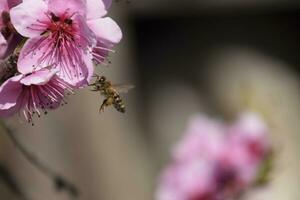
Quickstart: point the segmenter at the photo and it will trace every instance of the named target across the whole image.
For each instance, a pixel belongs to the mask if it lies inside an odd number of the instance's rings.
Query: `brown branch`
[[[0,121],[0,125],[4,130],[14,145],[24,156],[27,160],[41,172],[52,180],[54,184],[57,191],[63,191],[68,193],[74,198],[79,196],[79,192],[76,186],[72,183],[67,180],[61,175],[52,169],[38,158],[34,153],[29,151],[28,148],[23,145],[18,139],[15,135],[12,129],[5,124],[1,119]]]
[[[11,172],[6,166],[1,163],[0,164],[0,178],[11,191],[22,200],[29,200],[29,199],[22,190],[20,186],[17,182],[15,178]]]
[[[4,60],[0,60],[0,85],[6,81],[8,79],[18,73],[17,68],[17,63],[18,55],[16,54],[12,54]]]

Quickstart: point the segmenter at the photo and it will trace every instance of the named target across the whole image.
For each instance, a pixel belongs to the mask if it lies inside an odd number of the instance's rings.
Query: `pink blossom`
[[[26,74],[50,66],[59,69],[58,74],[60,78],[73,85],[80,86],[88,82],[93,71],[92,59],[102,62],[107,56],[110,46],[120,41],[122,37],[121,31],[117,24],[109,17],[104,17],[111,2],[112,1],[90,0],[26,0],[11,10],[11,16],[12,22],[17,31],[25,37],[31,38],[26,43],[21,51],[18,63],[18,69],[21,73]],[[95,51],[98,49],[102,51]]]
[[[5,117],[10,116],[18,112],[24,115],[25,119],[29,122],[32,122],[32,118],[35,114],[40,117],[41,111],[47,113],[47,109],[53,109],[57,108],[60,104],[65,102],[64,97],[65,91],[72,92],[73,87],[56,76],[56,70],[49,71],[49,69],[44,68],[43,70],[37,71],[31,74],[27,75],[20,74],[9,79],[0,86],[0,116]]]
[[[215,185],[213,173],[214,173],[213,169],[214,167],[213,163],[208,161],[204,159],[195,159],[188,162],[182,162],[171,165],[163,172],[161,179],[162,183],[157,192],[156,200],[212,200],[212,196],[214,193],[216,185]]]
[[[216,120],[212,120],[202,115],[197,115],[192,118],[189,123],[184,138],[180,140],[173,151],[173,158],[179,161],[185,161],[187,160],[201,157],[207,159],[212,158],[219,154],[219,152],[223,150],[224,141],[225,137],[223,133],[225,127],[221,122]]]
[[[239,117],[237,121],[231,124],[225,124],[220,121],[214,120],[201,115],[194,117],[189,124],[184,137],[175,147],[171,163],[162,174],[156,197],[157,200],[222,200],[231,199],[250,189],[258,177],[259,168],[272,150],[267,135],[268,131],[267,126],[259,116],[253,113],[244,113]]]
[[[267,136],[268,131],[269,131],[267,126],[260,116],[256,113],[248,112],[249,113],[244,113],[239,117],[238,121],[229,128],[229,138],[231,145],[239,145],[245,148],[246,152],[247,150],[254,162],[261,159],[269,152],[270,148],[270,142]]]
[[[93,48],[91,52],[93,56],[94,61],[97,63],[105,63],[107,57],[110,52],[114,52],[112,49],[114,45],[120,42],[122,38],[122,32],[120,28],[114,20],[109,17],[105,17],[106,14],[112,3],[112,0],[87,0],[87,23],[88,27],[92,30],[96,37],[97,43]]]
[[[251,184],[257,178],[256,176],[257,172],[263,161],[270,152],[271,150],[271,145],[267,134],[269,131],[266,124],[258,114],[252,112],[248,112],[240,115],[238,119],[235,123],[228,127],[228,137],[227,146],[220,155],[219,160],[225,164],[236,170],[239,180],[239,184],[242,186],[246,186]]]

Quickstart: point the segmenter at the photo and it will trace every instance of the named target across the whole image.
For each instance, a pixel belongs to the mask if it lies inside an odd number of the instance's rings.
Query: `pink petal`
[[[0,13],[2,13],[4,11],[8,11],[9,10],[7,0],[1,0],[0,3]]]
[[[68,80],[62,79],[64,80],[68,83],[69,83],[74,86],[78,88],[80,88],[89,84],[94,72],[94,65],[90,56],[91,55],[84,55],[84,66],[82,66],[82,74],[83,74],[82,78],[77,81],[72,80]]]
[[[211,159],[215,159],[222,150],[223,150],[225,142],[224,132],[226,127],[220,121],[211,119],[201,115],[195,115],[190,121],[188,127],[184,136],[180,141],[175,147],[173,151],[173,157],[175,160],[182,161],[186,162],[188,160],[192,160],[196,158]]]
[[[53,12],[55,15],[60,16],[68,12],[69,15],[71,15],[75,13],[78,13],[79,15],[86,16],[86,10],[87,4],[86,6],[86,1],[82,0],[49,0],[48,3],[48,5],[49,11]]]
[[[42,0],[27,0],[12,9],[11,8],[10,14],[12,23],[18,32],[22,35],[29,38],[33,37],[38,36],[45,31],[46,27],[45,29],[35,26],[38,24],[38,20],[45,21],[49,21],[45,13],[47,12],[47,7],[46,3]]]
[[[111,5],[112,1],[110,0],[87,0],[87,19],[95,19],[100,18],[106,15],[107,14],[107,10]]]
[[[56,74],[58,70],[55,70],[43,69],[39,71],[37,71],[35,72],[30,75],[27,76],[22,79],[21,80],[20,82],[25,85],[29,86],[30,85],[44,85],[50,81],[52,77]]]
[[[27,40],[27,41],[21,51],[20,54],[18,62],[18,71],[23,74],[27,74],[49,66],[50,64],[46,62],[42,62],[41,59],[46,51],[47,46],[45,45],[39,45],[43,47],[44,48],[38,48],[36,47],[38,43],[42,38],[43,40],[43,36],[39,36],[41,37],[37,37]]]
[[[75,67],[67,62],[63,62],[53,63],[57,61],[51,57],[51,55],[46,56],[45,53],[49,54],[49,50],[46,44],[49,43],[48,40],[50,38],[44,38],[44,36],[40,36],[35,38],[29,39],[24,46],[20,53],[20,56],[18,62],[18,71],[24,74],[28,74],[33,72],[38,71],[44,68],[54,68],[59,70],[57,74],[59,78],[72,85],[75,86],[79,84],[81,85],[82,81],[86,82],[89,72],[87,65],[90,65],[84,57],[82,52],[79,56],[83,59],[79,59],[76,67]],[[61,56],[65,53],[66,56],[68,54],[64,52],[61,52]],[[89,63],[92,60],[89,58]],[[42,42],[42,45],[38,45]],[[68,73],[65,73],[67,69]]]
[[[166,168],[162,175],[157,193],[157,200],[177,200],[200,199],[209,199],[205,197],[213,192],[215,188],[214,177],[214,164],[205,160],[196,159],[188,162],[184,162],[180,163],[175,162]]]
[[[108,17],[104,18],[100,18],[93,20],[88,20],[87,22],[89,27],[94,33],[97,37],[99,41],[101,41],[105,42],[105,41],[109,42],[114,43],[114,44],[119,43],[122,38],[122,32],[120,28],[116,23],[115,21]]]
[[[0,86],[0,109],[1,111],[10,109],[11,108],[15,106],[16,106],[18,98],[22,91],[22,84],[19,82],[23,75],[19,75],[9,79]]]
[[[7,49],[7,42],[1,33],[0,34],[0,59],[4,57],[2,56],[4,56]]]
[[[190,162],[184,163],[183,166],[180,166],[181,170],[179,172],[179,180],[181,187],[186,194],[190,194],[187,196],[203,196],[208,193],[210,193],[212,189],[213,191],[214,186],[213,177],[213,167],[212,163],[205,161],[207,160],[202,160],[198,159],[200,160],[194,160]]]
[[[94,73],[94,65],[92,61],[92,58],[88,56],[86,56],[85,59],[85,61],[87,68],[86,82],[89,83],[90,83],[92,77]]]
[[[105,6],[106,10],[107,10],[111,7],[112,1],[113,0],[101,0]]]
[[[75,31],[80,35],[84,37],[80,37],[78,41],[82,48],[85,48],[89,46],[95,46],[97,42],[97,41],[93,32],[89,27],[86,22],[86,19],[83,17],[79,15],[76,15],[74,18],[75,23],[77,24],[79,29]]]
[[[13,115],[18,112],[20,108],[20,104],[16,104],[16,105],[8,109],[4,110],[0,109],[0,117],[8,117]]]

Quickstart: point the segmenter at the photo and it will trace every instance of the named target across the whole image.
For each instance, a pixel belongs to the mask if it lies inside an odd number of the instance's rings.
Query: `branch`
[[[4,130],[7,134],[10,139],[15,146],[24,156],[27,160],[41,172],[52,180],[54,184],[57,191],[63,191],[68,193],[73,197],[75,198],[79,196],[79,192],[76,186],[72,183],[67,180],[63,176],[56,172],[43,162],[33,153],[28,150],[18,139],[15,135],[12,129],[5,124],[1,119],[0,121],[0,125]]]
[[[16,54],[11,54],[10,56],[3,60],[0,60],[0,85],[6,81],[8,79],[18,73],[17,68],[17,63],[18,55]]]
[[[1,162],[0,164],[0,177],[1,179],[12,192],[16,195],[22,200],[29,200],[29,199],[24,193],[16,181],[15,178],[6,166],[4,166]]]

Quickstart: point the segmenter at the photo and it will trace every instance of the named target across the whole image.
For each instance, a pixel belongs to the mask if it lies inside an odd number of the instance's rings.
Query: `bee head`
[[[126,111],[125,105],[121,105],[118,110],[122,113],[125,113]]]
[[[103,76],[102,75],[99,79],[99,83],[100,82],[102,83],[106,81],[106,78]]]

